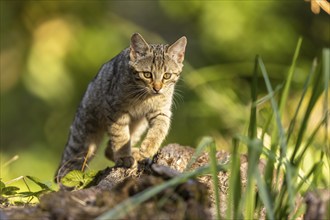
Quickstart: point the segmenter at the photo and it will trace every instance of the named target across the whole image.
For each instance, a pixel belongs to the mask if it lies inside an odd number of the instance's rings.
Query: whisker
[[[174,92],[173,97],[173,104],[175,109],[177,109],[177,108],[179,104],[184,102],[183,95],[180,93],[183,91],[178,90],[177,88]]]

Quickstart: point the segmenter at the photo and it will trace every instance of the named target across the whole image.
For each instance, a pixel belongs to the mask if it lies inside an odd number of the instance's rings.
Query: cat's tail
[[[59,184],[62,178],[71,171],[74,170],[78,170],[83,171],[88,167],[88,163],[94,155],[95,152],[98,145],[100,141],[94,136],[94,138],[89,138],[89,141],[82,142],[82,145],[76,144],[72,141],[72,134],[70,134],[69,140],[64,150],[60,164],[56,172],[55,173],[54,181]]]
[[[87,157],[83,156],[85,152],[81,152],[79,155],[75,155],[75,157],[71,159],[67,160],[63,159],[65,158],[63,154],[61,162],[55,173],[54,180],[56,183],[60,183],[61,179],[72,170],[79,170],[83,171],[84,170],[83,165],[85,160],[87,164]]]
[[[68,140],[66,146],[64,150],[60,164],[55,174],[55,182],[60,184],[60,180],[68,173],[73,170],[79,170],[84,171],[89,161],[92,157],[97,147],[100,143],[102,139],[104,133],[99,125],[99,121],[95,112],[91,111],[87,111],[81,104],[77,112],[74,120],[71,126]]]

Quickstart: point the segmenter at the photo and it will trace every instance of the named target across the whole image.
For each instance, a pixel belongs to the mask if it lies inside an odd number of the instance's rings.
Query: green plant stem
[[[285,107],[285,105],[287,102],[288,95],[295,69],[296,65],[296,63],[300,50],[302,42],[302,38],[300,37],[298,40],[297,44],[289,71],[288,70],[288,75],[286,80],[285,83],[282,95],[281,96],[279,107],[279,114],[282,115]]]
[[[317,66],[317,60],[315,57],[313,60],[311,69],[306,79],[303,87],[303,91],[301,97],[299,101],[293,117],[290,123],[288,131],[287,141],[288,143],[290,139],[292,134],[295,127],[297,117],[303,101],[307,92],[308,88],[309,85],[312,77],[315,73]]]
[[[240,205],[242,188],[241,190],[240,168],[240,158],[238,152],[239,145],[239,141],[240,141],[238,137],[234,137],[233,140],[233,148],[231,160],[231,170],[230,168],[231,173],[229,181],[231,187],[229,189],[229,198],[227,203],[228,205],[227,215],[227,219],[235,219],[242,218],[242,214]]]
[[[209,143],[209,150],[210,166],[212,178],[214,194],[215,198],[215,202],[217,214],[217,220],[219,220],[221,219],[220,210],[220,200],[219,187],[218,172],[217,165],[216,150],[216,146],[214,140],[213,141]]]
[[[291,156],[291,163],[295,164],[296,155],[301,146],[301,144],[303,140],[309,119],[317,101],[320,95],[322,90],[323,90],[321,84],[322,75],[321,71],[318,71],[314,80],[314,83],[311,96],[308,103],[301,125],[298,132],[297,138],[293,152]]]
[[[329,136],[328,138],[329,130],[328,124],[329,122],[329,95],[328,90],[329,92],[330,71],[330,49],[328,48],[324,48],[322,52],[323,61],[323,65],[324,85],[324,94],[325,92],[324,102],[323,113],[325,117],[325,122],[324,127],[325,133],[324,137],[326,145],[325,143],[325,146],[326,152],[330,150],[329,143]]]

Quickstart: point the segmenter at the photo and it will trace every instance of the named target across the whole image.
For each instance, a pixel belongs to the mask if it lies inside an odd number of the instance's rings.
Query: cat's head
[[[144,86],[146,91],[150,94],[161,94],[166,92],[172,90],[179,77],[183,67],[184,54],[187,41],[186,37],[182,37],[171,45],[155,44],[148,44],[139,33],[134,33],[131,38],[130,53],[129,55],[130,59],[129,64],[133,71],[136,81],[139,86]]]

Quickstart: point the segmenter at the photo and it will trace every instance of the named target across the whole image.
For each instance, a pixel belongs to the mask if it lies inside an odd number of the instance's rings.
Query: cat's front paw
[[[121,157],[117,159],[116,159],[115,163],[117,167],[122,167],[129,168],[133,166],[135,161],[133,157],[131,156],[127,156],[125,157]]]
[[[139,154],[139,161],[142,160],[146,159],[151,157],[153,155],[150,155],[149,151],[142,149],[140,149]]]
[[[139,153],[140,160],[142,160],[144,159],[153,157],[156,153],[158,149],[158,148],[154,141],[149,141],[142,143],[142,144],[140,148]]]

